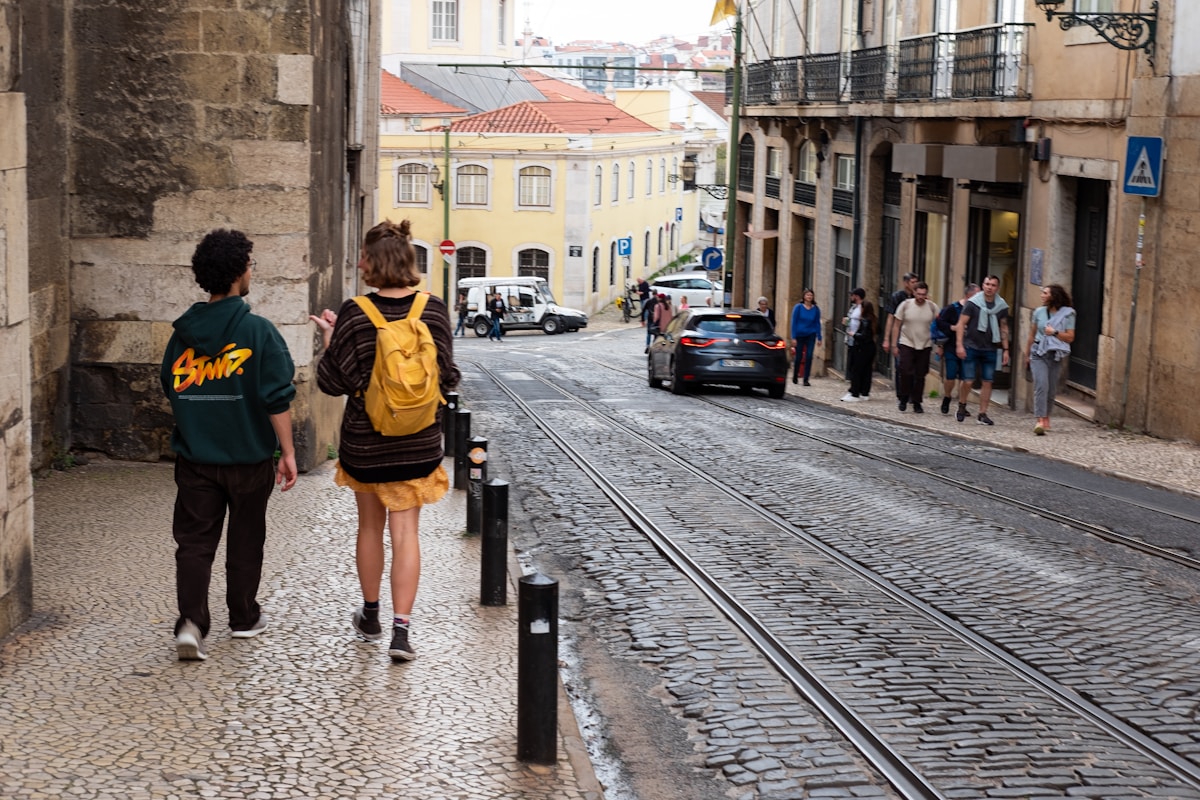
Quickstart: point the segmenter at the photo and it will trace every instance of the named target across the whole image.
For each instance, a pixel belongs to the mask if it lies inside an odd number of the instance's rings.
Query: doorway
[[[1096,180],[1078,179],[1071,294],[1076,314],[1076,331],[1068,366],[1068,381],[1094,393],[1096,388],[1100,333],[1102,329],[1103,297],[1105,281],[1105,249],[1108,209],[1109,183]]]
[[[1020,240],[1021,218],[1019,212],[997,208],[972,207],[970,214],[968,256],[966,282],[982,285],[985,277],[996,274],[1000,281],[999,294],[1009,306],[1008,322],[1010,342],[1018,342],[1015,298],[1018,280],[1018,259],[1021,248]],[[1002,392],[1011,388],[1011,368],[1000,370],[998,360],[993,389]],[[995,402],[1007,403],[1007,394],[992,395]]]

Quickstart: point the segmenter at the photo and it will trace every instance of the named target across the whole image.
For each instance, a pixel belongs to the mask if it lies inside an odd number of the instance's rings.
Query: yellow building
[[[381,131],[380,211],[391,220],[410,219],[429,290],[441,295],[461,277],[536,275],[546,277],[560,303],[592,313],[613,301],[632,278],[657,272],[696,246],[699,215],[698,197],[678,177],[687,152],[680,131],[662,130],[623,111],[602,97],[524,69],[519,76],[534,83],[545,100],[521,102],[453,120],[454,107],[431,108],[427,101],[412,100],[404,111],[417,119],[443,113],[451,124],[430,130],[388,115]],[[454,241],[456,251],[450,262],[443,260],[438,247],[443,240]]]

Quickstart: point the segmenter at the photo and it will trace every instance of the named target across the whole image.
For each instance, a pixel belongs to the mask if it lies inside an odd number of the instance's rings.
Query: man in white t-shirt
[[[889,342],[892,352],[897,353],[899,363],[897,379],[898,408],[903,413],[911,401],[914,413],[923,413],[922,401],[924,392],[925,377],[928,371],[933,344],[930,335],[931,324],[938,314],[938,306],[928,299],[928,286],[924,281],[915,284],[913,297],[901,303],[894,313],[896,323],[890,330]]]

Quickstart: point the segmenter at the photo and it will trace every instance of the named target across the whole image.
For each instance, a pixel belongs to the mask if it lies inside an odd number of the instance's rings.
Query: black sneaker
[[[352,625],[359,636],[366,641],[378,641],[383,637],[377,609],[373,615],[368,615],[364,608],[360,606],[352,613]]]
[[[980,413],[977,418],[978,423],[984,425],[992,426],[995,423],[984,413]]]
[[[956,412],[956,420],[960,423],[964,421],[969,414],[966,404],[960,403]]]
[[[913,403],[913,409],[914,413],[920,414],[924,413],[922,403]]]
[[[944,397],[941,402],[941,413],[948,416],[951,402],[951,397]]]
[[[900,400],[898,403],[898,410],[901,412],[906,412],[908,404],[906,400]]]
[[[811,386],[809,380],[805,379],[802,385],[806,387]]]
[[[416,658],[416,654],[409,643],[408,638],[409,631],[407,627],[393,626],[393,635],[388,652],[393,661],[410,661]]]

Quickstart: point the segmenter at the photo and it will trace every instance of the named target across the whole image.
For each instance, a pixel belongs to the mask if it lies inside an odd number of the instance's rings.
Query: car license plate
[[[724,359],[721,366],[735,368],[751,368],[755,366],[755,362],[753,360],[731,359]]]

